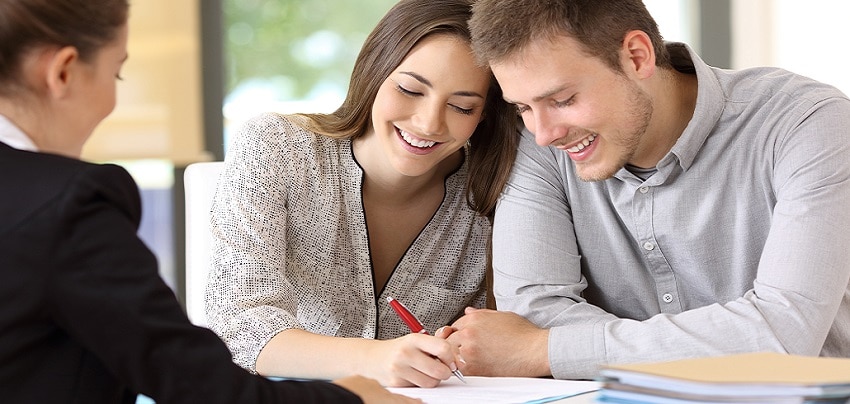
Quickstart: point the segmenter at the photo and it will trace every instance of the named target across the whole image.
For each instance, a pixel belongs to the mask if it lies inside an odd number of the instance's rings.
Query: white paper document
[[[467,385],[454,377],[442,382],[437,388],[421,388],[415,387],[389,388],[390,391],[407,396],[421,399],[428,404],[476,403],[505,404],[528,403],[545,403],[600,389],[599,382],[559,380],[540,378],[492,377],[484,377],[466,376]]]

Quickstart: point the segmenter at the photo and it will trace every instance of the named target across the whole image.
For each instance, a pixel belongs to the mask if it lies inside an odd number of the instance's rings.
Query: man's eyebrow
[[[552,89],[540,95],[534,97],[531,101],[537,102],[550,97],[565,90],[569,85],[562,85]],[[522,104],[522,103],[510,99],[506,97],[502,97],[504,101],[511,104]]]
[[[566,89],[568,85],[562,85],[560,86],[552,89],[540,95],[534,97],[532,101],[538,102],[542,100],[550,97]]]
[[[402,74],[407,75],[415,79],[430,88],[434,88],[432,84],[429,80],[422,76],[414,72],[403,71],[398,73]],[[473,91],[460,91],[452,93],[454,95],[470,97],[476,97],[484,99],[485,97],[478,93]]]

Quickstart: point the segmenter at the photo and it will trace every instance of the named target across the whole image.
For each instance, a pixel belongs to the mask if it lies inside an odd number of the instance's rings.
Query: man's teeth
[[[402,138],[408,143],[413,146],[421,148],[428,148],[433,146],[438,142],[432,141],[428,141],[417,139],[410,135],[406,132],[400,131]]]
[[[596,136],[595,134],[592,134],[586,138],[581,142],[575,146],[574,146],[570,148],[566,149],[566,151],[574,153],[576,153],[582,150],[595,140]]]

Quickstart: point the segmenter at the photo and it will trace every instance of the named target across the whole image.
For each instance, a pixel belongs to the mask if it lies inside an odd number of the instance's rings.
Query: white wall
[[[684,42],[690,44],[698,53],[697,44],[697,37],[699,30],[699,21],[696,14],[698,0],[644,0],[644,3],[651,14],[658,24],[661,33],[665,40],[670,41]]]
[[[845,0],[732,0],[733,69],[755,66],[778,66],[836,86],[850,95],[850,55],[846,41],[850,19],[850,2]]]

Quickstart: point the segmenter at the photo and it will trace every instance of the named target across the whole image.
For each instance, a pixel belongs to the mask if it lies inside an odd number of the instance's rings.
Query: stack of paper
[[[850,359],[836,358],[810,357],[773,353],[754,353],[664,362],[613,366],[602,369],[600,380],[603,384],[598,401],[618,403],[807,403],[846,403],[850,397]]]

